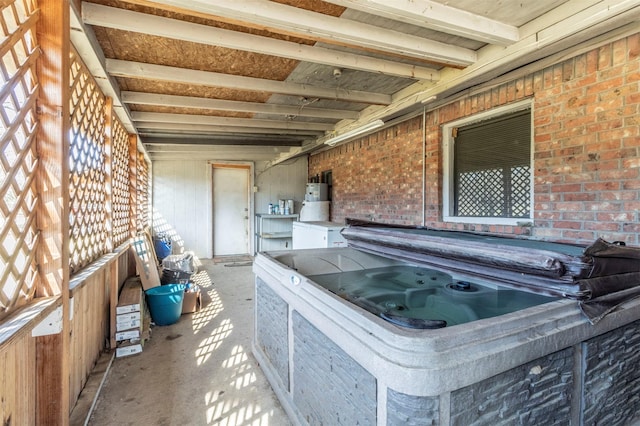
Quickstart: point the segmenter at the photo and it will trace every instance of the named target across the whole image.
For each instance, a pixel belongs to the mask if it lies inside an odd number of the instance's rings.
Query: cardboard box
[[[116,323],[117,327],[122,324],[128,324],[133,322],[134,321],[139,321],[139,323],[142,319],[142,315],[140,311],[136,311],[138,312],[133,312],[125,314],[122,314],[116,315]]]
[[[137,329],[139,330],[141,325],[141,321],[140,319],[137,319],[126,322],[117,322],[116,325],[116,332],[124,331],[126,330],[133,329]]]
[[[142,290],[141,280],[140,277],[131,277],[126,280],[121,290],[116,308],[116,315],[125,314],[133,312],[138,312],[142,310],[142,305],[144,302],[144,294]]]
[[[193,313],[199,311],[201,306],[201,292],[198,287],[197,291],[187,292],[185,290],[182,309],[182,314]]]
[[[140,343],[136,343],[138,344],[134,344],[122,346],[116,348],[116,358],[124,357],[133,355],[138,354],[142,352],[142,344]]]
[[[140,340],[141,334],[141,333],[140,329],[135,329],[131,330],[128,330],[120,332],[115,333],[115,339],[117,342],[129,340]]]

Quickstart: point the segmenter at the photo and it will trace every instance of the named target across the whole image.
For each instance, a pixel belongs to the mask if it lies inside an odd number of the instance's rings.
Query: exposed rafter
[[[324,0],[331,3],[358,10],[390,19],[459,36],[492,44],[507,45],[519,40],[519,32],[517,27],[509,25],[472,13],[443,4],[428,0]]]
[[[391,96],[377,93],[318,87],[308,85],[247,77],[226,74],[135,62],[107,59],[106,63],[108,72],[114,76],[144,79],[150,79],[195,85],[232,88],[233,89],[275,93],[308,97],[314,97],[352,102],[387,105],[391,102]]]
[[[333,129],[333,124],[327,123],[300,122],[281,120],[266,120],[237,118],[221,117],[201,115],[143,112],[132,112],[132,119],[137,122],[177,123],[219,126],[234,126],[248,128],[292,130],[327,131]]]
[[[296,129],[268,129],[252,127],[232,126],[182,123],[152,122],[140,121],[136,123],[140,132],[147,130],[178,130],[176,131],[187,130],[196,133],[209,133],[213,134],[218,133],[247,134],[293,135],[315,137],[322,135],[324,132],[320,131]]]
[[[476,61],[476,53],[472,50],[366,24],[313,12],[273,2],[259,1],[199,0],[154,0],[154,4],[178,7],[210,15],[248,22],[257,27],[270,29],[330,43],[383,52],[457,66],[466,66]]]
[[[401,77],[436,81],[439,77],[439,72],[432,68],[418,66],[323,48],[311,46],[202,25],[105,6],[83,2],[82,16],[85,23],[104,27],[136,32],[191,42],[240,50],[339,67]]]
[[[121,94],[121,99],[123,103],[144,105],[152,105],[172,107],[215,110],[220,111],[234,111],[251,113],[280,115],[298,117],[311,117],[333,119],[356,119],[359,114],[355,111],[318,108],[309,107],[304,104],[297,106],[293,106],[224,100],[183,96],[135,92],[123,91]]]

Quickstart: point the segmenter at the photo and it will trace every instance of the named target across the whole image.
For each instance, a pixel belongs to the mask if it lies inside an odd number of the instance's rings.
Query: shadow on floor
[[[125,358],[115,359],[107,376],[88,425],[186,425],[286,425],[290,423],[251,352],[254,318],[254,299],[253,276],[250,266],[228,267],[204,258],[194,281],[202,287],[203,307],[199,312],[185,315],[174,325],[153,328],[152,337],[146,344],[141,354]]]

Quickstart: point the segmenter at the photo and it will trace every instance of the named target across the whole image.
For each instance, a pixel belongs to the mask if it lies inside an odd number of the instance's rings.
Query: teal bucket
[[[176,323],[179,319],[181,315],[184,296],[185,284],[170,284],[156,287],[146,290],[146,296],[152,318],[156,325],[162,326]]]

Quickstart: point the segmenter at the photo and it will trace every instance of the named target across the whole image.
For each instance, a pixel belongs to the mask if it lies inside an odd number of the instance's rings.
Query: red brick
[[[622,179],[636,179],[640,177],[637,168],[630,168],[632,169],[611,170],[601,171],[599,174],[601,179],[605,181],[612,181]]]
[[[555,221],[553,224],[554,229],[555,228],[570,229],[582,229],[582,222],[572,221]]]
[[[614,66],[625,63],[627,59],[627,42],[626,38],[621,40],[615,41],[612,45],[612,62]]]
[[[578,221],[591,221],[595,220],[595,212],[575,211],[562,212],[561,219],[565,220]]]
[[[596,216],[597,220],[603,222],[628,222],[634,220],[634,213],[622,212],[620,213],[598,213]]]
[[[562,211],[581,211],[585,209],[584,207],[584,203],[580,202],[557,202],[559,203],[555,203],[555,210]]]
[[[622,182],[622,189],[625,190],[640,190],[640,179],[636,180],[630,180]]]
[[[572,183],[570,184],[552,185],[550,189],[552,192],[557,193],[567,193],[578,192],[582,190],[582,185],[579,183]]]
[[[600,231],[608,231],[613,232],[620,231],[621,225],[617,223],[601,222],[585,222],[584,227],[585,230]]]
[[[578,192],[580,193],[565,193],[563,199],[563,200],[568,202],[585,201],[594,201],[597,199],[597,195],[594,193],[582,192]]]
[[[636,222],[637,223],[629,223],[623,224],[622,228],[623,232],[630,233],[635,233],[640,234],[640,223]]]
[[[598,49],[598,70],[602,70],[607,68],[611,66],[612,58],[612,48],[610,44],[608,44],[603,46]]]
[[[628,53],[628,57],[629,61],[637,60],[640,56],[640,33],[635,33],[637,34],[632,35],[627,38]]]
[[[631,158],[625,159],[622,163],[622,168],[625,169],[635,169],[640,168],[640,157],[635,157],[637,158]],[[631,149],[627,151],[624,151],[628,153],[628,157],[630,157],[634,155],[637,155],[637,151],[635,154]]]
[[[596,239],[596,236],[594,232],[584,231],[570,231],[566,230],[562,232],[562,236],[565,241],[578,241],[576,242],[586,241],[590,242]]]

